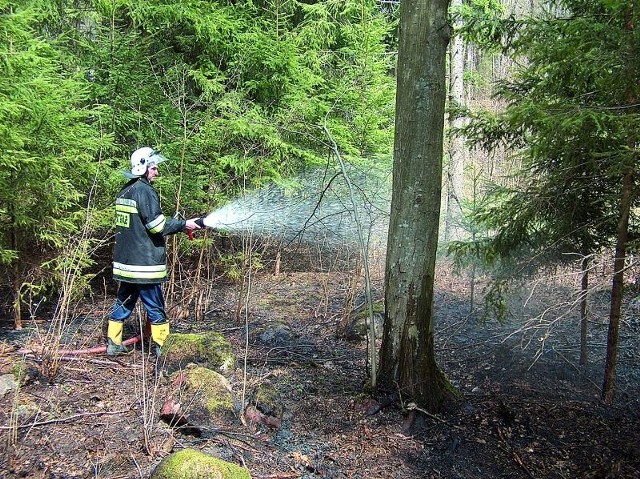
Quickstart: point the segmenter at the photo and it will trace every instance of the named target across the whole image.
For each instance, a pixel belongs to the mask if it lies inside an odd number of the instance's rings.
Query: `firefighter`
[[[107,355],[112,356],[129,353],[132,349],[122,344],[123,328],[124,322],[131,314],[138,299],[142,301],[147,314],[151,330],[152,350],[157,356],[169,332],[169,322],[166,314],[164,298],[161,285],[167,278],[165,237],[180,232],[198,230],[202,225],[202,220],[198,218],[184,220],[167,217],[162,213],[159,196],[152,184],[159,174],[158,165],[167,159],[150,147],[143,147],[134,151],[130,158],[132,170],[122,172],[129,180],[116,196],[116,222],[115,245],[113,259],[113,277],[118,283],[117,298],[109,318],[107,332]]]

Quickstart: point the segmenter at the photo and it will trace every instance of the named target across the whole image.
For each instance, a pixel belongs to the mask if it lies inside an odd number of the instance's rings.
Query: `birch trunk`
[[[464,234],[462,204],[464,195],[465,138],[454,132],[464,126],[465,118],[456,112],[465,105],[464,88],[464,60],[465,56],[464,43],[461,35],[455,33],[449,48],[450,53],[449,102],[451,113],[449,117],[449,137],[448,154],[449,160],[447,170],[447,207],[445,221],[445,241],[458,240],[462,239]],[[452,8],[459,8],[462,4],[462,0],[451,0]]]

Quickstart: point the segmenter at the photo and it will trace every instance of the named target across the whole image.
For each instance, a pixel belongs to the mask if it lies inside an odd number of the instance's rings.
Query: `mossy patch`
[[[370,312],[367,303],[363,307],[359,308],[356,314],[356,319],[369,319]],[[372,307],[373,315],[377,314],[384,315],[385,309],[384,302],[373,302]]]
[[[162,359],[166,370],[170,373],[183,368],[190,363],[197,364],[207,368],[224,372],[234,369],[236,359],[230,343],[218,332],[207,332],[202,334],[189,334],[173,333],[169,335],[162,348]]]
[[[223,376],[215,371],[201,367],[193,367],[188,369],[188,382],[191,388],[203,394],[206,399],[204,404],[212,415],[222,410],[226,411],[233,410],[233,398],[229,381]]]
[[[250,398],[250,404],[254,405],[259,411],[265,414],[273,416],[273,417],[282,418],[283,412],[283,405],[282,398],[278,390],[271,384],[267,382],[263,382],[257,386]]]
[[[213,427],[217,419],[222,418],[229,419],[234,417],[234,403],[232,389],[228,380],[218,372],[192,364],[183,370],[176,373],[171,377],[171,382],[178,388],[173,388],[171,393],[174,402],[183,404],[185,408],[183,412],[192,424],[207,427]]]
[[[177,452],[166,458],[160,463],[152,475],[150,479],[251,479],[249,472],[244,468],[209,455],[194,449],[187,448]]]

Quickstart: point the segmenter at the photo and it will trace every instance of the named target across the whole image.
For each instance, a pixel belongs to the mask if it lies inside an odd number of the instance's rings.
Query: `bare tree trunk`
[[[21,296],[21,288],[19,282],[19,277],[17,273],[13,275],[14,279],[13,304],[12,303],[14,326],[14,330],[23,330],[22,322],[21,305],[22,305]]]
[[[380,361],[380,385],[387,388],[399,388],[403,398],[412,400],[420,407],[432,412],[439,410],[444,406],[452,389],[436,362],[434,348],[433,307],[433,292],[441,197],[444,116],[445,96],[446,51],[451,29],[447,22],[449,0],[403,0],[400,9],[400,28],[392,199],[388,241],[385,286],[385,316]]]
[[[635,184],[634,157],[632,157],[625,168],[622,185],[619,220],[618,224],[611,297],[609,325],[607,343],[607,348],[602,395],[603,400],[607,403],[612,403],[615,389],[615,374],[617,359],[618,344],[621,310],[624,288],[624,273],[628,236],[629,218],[632,201],[635,193]],[[634,31],[634,12],[630,5],[625,12],[625,30],[630,33]],[[630,88],[627,93],[628,106],[637,104],[637,99]],[[628,138],[629,151],[634,151],[636,144],[636,138]],[[635,46],[633,43],[630,48],[630,58],[635,58]]]
[[[585,255],[581,263],[581,271],[582,275],[581,280],[580,305],[581,329],[580,356],[579,364],[583,366],[587,364],[588,360],[588,346],[587,342],[588,324],[588,297],[589,275],[589,257]]]
[[[460,34],[456,34],[449,47],[450,51],[449,104],[449,141],[448,150],[449,161],[447,171],[447,205],[445,221],[445,241],[462,239],[464,231],[461,223],[463,218],[462,209],[462,203],[464,196],[465,137],[455,131],[464,126],[465,120],[459,109],[465,105],[464,90],[464,60],[465,56],[464,42]],[[462,6],[462,0],[452,0],[452,8]]]
[[[634,180],[633,166],[628,166],[623,177],[623,184],[616,244],[612,285],[607,347],[602,397],[605,402],[611,403],[613,399],[615,386],[615,374],[617,359],[618,343],[621,309],[624,285],[624,270],[628,231],[629,214]]]
[[[17,331],[23,328],[22,324],[21,307],[21,284],[22,282],[19,265],[15,262],[8,270],[10,274],[9,284],[12,286],[13,299],[12,304],[14,327]],[[14,211],[14,204],[10,203],[7,208],[12,226],[9,233],[10,237],[10,246],[12,250],[17,251],[18,249],[17,227],[16,226],[17,222]],[[14,176],[13,171],[11,174],[11,184],[14,184],[13,180]]]

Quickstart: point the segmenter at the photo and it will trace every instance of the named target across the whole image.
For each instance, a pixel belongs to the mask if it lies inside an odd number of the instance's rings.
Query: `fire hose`
[[[84,349],[68,350],[62,349],[57,351],[57,356],[72,356],[87,355],[102,354],[106,353],[106,345],[105,345]],[[143,335],[138,335],[138,336],[125,340],[121,343],[125,346],[132,345],[142,341]],[[16,352],[19,354],[26,355],[32,355],[41,352],[34,349],[20,349]]]
[[[70,356],[92,355],[97,354],[106,354],[107,344],[101,346],[97,346],[92,348],[71,350],[61,349],[56,352],[59,357]],[[147,320],[141,334],[123,341],[122,344],[125,346],[133,345],[142,341],[147,338],[150,338],[151,333],[150,324]],[[33,355],[38,353],[42,353],[43,347],[39,350],[31,349],[23,349],[18,349],[17,354],[28,355]]]

